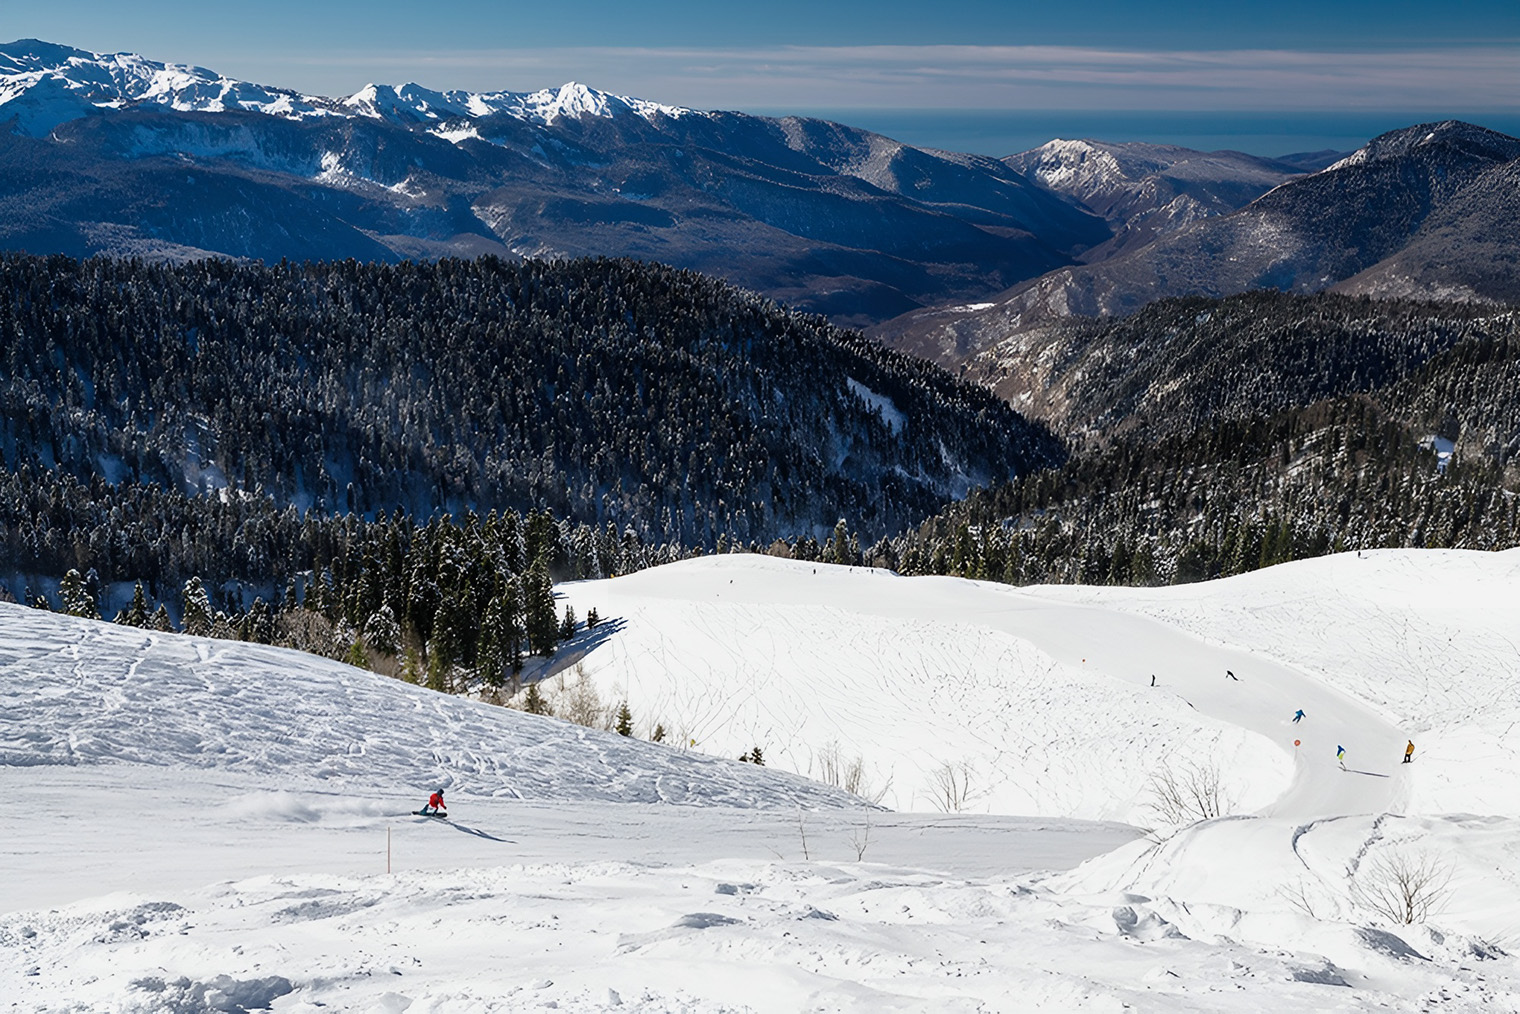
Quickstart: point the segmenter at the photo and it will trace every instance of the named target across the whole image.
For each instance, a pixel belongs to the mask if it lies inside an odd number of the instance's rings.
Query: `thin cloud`
[[[345,81],[336,91],[354,90],[366,80],[417,80],[432,88],[531,89],[577,80],[605,89],[704,108],[784,107],[807,108],[1124,109],[1281,110],[1416,109],[1520,110],[1520,52],[1498,45],[1374,51],[1218,50],[1166,51],[1044,46],[934,46],[770,47],[747,49],[585,47],[416,52],[324,53],[320,57],[292,54],[281,61],[302,88]]]

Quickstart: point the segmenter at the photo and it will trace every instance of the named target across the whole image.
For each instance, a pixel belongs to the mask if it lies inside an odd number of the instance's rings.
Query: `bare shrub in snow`
[[[552,713],[556,716],[577,724],[596,729],[609,730],[613,727],[616,709],[602,701],[592,678],[581,663],[576,663],[569,678],[562,672],[551,680]]]
[[[1164,767],[1151,776],[1149,787],[1150,800],[1146,805],[1159,822],[1172,826],[1182,826],[1232,813],[1235,801],[1223,787],[1219,766],[1215,763],[1188,765],[1180,768]]]
[[[1318,907],[1308,885],[1304,879],[1300,878],[1296,883],[1282,885],[1277,892],[1293,909],[1311,918],[1318,919]]]
[[[851,844],[855,851],[857,860],[862,862],[871,842],[871,834],[873,827],[872,812],[867,811],[865,817],[863,828],[852,829]]]
[[[1359,866],[1352,885],[1354,897],[1359,904],[1396,924],[1407,925],[1425,921],[1427,917],[1440,909],[1447,899],[1452,870],[1448,864],[1428,852],[1396,849],[1378,852]]]
[[[963,761],[959,765],[948,762],[942,764],[931,773],[931,804],[943,812],[950,813],[963,812],[970,799],[971,769],[968,762]]]
[[[837,741],[827,744],[817,751],[809,765],[809,774],[818,780],[846,791],[874,803],[879,803],[890,789],[892,782],[891,778],[878,788],[865,769],[863,756],[857,754],[853,759],[845,759]],[[817,773],[812,772],[816,765]]]
[[[278,643],[304,652],[326,656],[334,643],[333,624],[319,613],[312,610],[296,609],[278,614],[276,621],[276,636]]]

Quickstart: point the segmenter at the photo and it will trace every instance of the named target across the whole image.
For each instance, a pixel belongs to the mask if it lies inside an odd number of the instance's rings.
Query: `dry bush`
[[[931,773],[931,804],[944,813],[962,813],[971,798],[971,768],[968,762],[963,761],[958,765],[946,761]]]
[[[1165,767],[1152,776],[1149,784],[1150,800],[1147,806],[1160,823],[1171,826],[1182,826],[1232,813],[1235,801],[1223,788],[1218,763],[1185,766],[1180,769]]]
[[[552,679],[548,696],[551,700],[551,712],[555,716],[580,725],[596,729],[611,730],[615,720],[615,707],[602,701],[593,680],[582,663],[577,663],[572,670],[572,678],[568,678],[563,671]]]
[[[880,803],[890,789],[892,782],[890,778],[879,788],[865,770],[863,756],[857,755],[852,759],[844,759],[838,742],[829,742],[817,752],[810,763],[810,775],[820,781],[844,790],[873,803]],[[812,769],[816,765],[818,774],[812,775]]]
[[[1353,881],[1353,895],[1359,904],[1396,924],[1409,925],[1420,922],[1439,910],[1448,898],[1452,870],[1448,864],[1427,852],[1394,849],[1380,852],[1360,865]]]

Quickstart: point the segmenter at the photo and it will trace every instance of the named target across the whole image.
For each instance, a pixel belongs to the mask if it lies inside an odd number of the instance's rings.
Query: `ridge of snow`
[[[1496,159],[1507,161],[1520,157],[1520,140],[1458,119],[1418,124],[1388,132],[1372,139],[1361,148],[1328,167],[1325,172],[1409,155],[1421,149],[1452,142],[1465,143],[1470,150],[1475,148]]]
[[[0,692],[6,719],[0,726],[0,768],[63,765],[148,765],[255,774],[308,786],[438,788],[481,796],[658,803],[701,806],[843,808],[864,805],[856,796],[787,773],[674,749],[425,689],[305,653],[253,644],[147,631],[0,603]]]

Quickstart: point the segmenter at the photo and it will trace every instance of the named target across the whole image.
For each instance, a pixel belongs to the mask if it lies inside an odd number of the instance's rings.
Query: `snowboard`
[[[447,819],[447,812],[436,812],[414,811],[414,814],[419,816],[434,817],[442,819]]]

